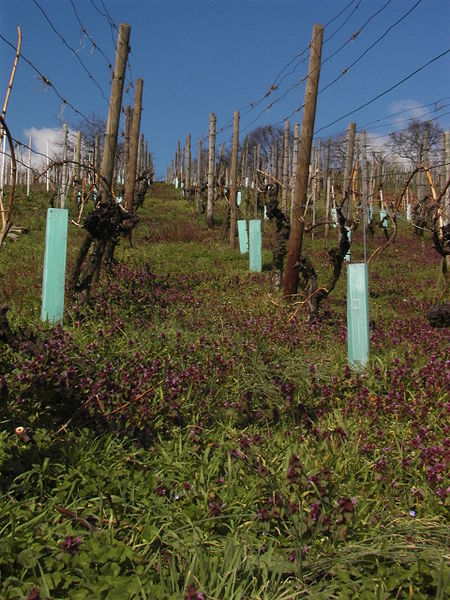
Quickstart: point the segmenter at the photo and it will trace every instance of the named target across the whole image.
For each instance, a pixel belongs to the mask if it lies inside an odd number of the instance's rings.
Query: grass
[[[323,310],[320,323],[309,323],[301,311],[291,320],[295,306],[285,305],[270,284],[270,273],[250,274],[246,257],[228,248],[223,204],[217,206],[217,226],[212,231],[172,187],[156,183],[145,202],[131,248],[122,241],[114,274],[103,279],[90,307],[68,300],[62,328],[39,324],[45,194],[17,202],[16,223],[29,225],[30,232],[1,250],[2,293],[10,305],[12,326],[33,331],[40,352],[1,346],[0,389],[0,488],[0,596],[4,598],[186,598],[193,599],[390,598],[444,598],[449,589],[447,516],[448,504],[448,428],[445,416],[448,403],[448,332],[430,328],[423,315],[432,302],[440,263],[428,238],[418,243],[402,224],[399,239],[371,265],[371,361],[363,376],[351,372],[346,365],[345,273]],[[263,223],[264,265],[269,269],[274,232],[270,223]],[[68,259],[70,269],[83,233],[71,225]],[[318,237],[307,246],[317,264],[324,265],[323,241]],[[28,426],[34,440],[26,445],[13,434],[16,426]],[[352,256],[361,254],[361,233],[356,231]],[[374,247],[381,241],[381,232],[368,242]]]

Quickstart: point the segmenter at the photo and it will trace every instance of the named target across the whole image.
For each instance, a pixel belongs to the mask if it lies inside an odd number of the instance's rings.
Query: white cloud
[[[412,99],[398,100],[390,104],[389,109],[392,116],[394,117],[393,122],[398,124],[404,126],[405,120],[410,119],[421,119],[425,117],[425,115],[429,114],[430,108],[424,106],[417,101]]]
[[[27,129],[23,130],[22,140],[24,144],[29,145],[31,135],[31,145],[32,151],[31,158],[32,168],[39,170],[45,166],[46,162],[47,150],[51,161],[62,155],[62,148],[63,132],[62,128],[40,128],[32,127]],[[20,159],[28,165],[28,148],[19,148]],[[69,145],[75,145],[76,141],[76,132],[69,131]]]

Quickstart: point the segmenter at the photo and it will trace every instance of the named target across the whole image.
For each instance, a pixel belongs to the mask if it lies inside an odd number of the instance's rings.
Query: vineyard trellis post
[[[323,32],[323,26],[315,24],[310,49],[310,57],[305,95],[300,142],[295,202],[292,212],[292,219],[288,245],[288,250],[283,287],[283,297],[291,297],[297,293],[299,278],[299,269],[298,265],[302,249],[305,226],[304,217],[309,174],[309,169],[315,118],[318,88],[320,75]]]
[[[290,128],[290,124],[289,120],[285,120],[285,129],[283,139],[283,156],[282,185],[282,210],[285,215],[287,212],[287,194],[288,190],[289,168],[289,148]]]
[[[32,139],[32,135],[30,132],[29,136],[28,145],[28,165],[26,177],[26,185],[27,187],[26,194],[28,198],[30,194],[31,174],[32,170],[31,169],[31,157]]]
[[[132,109],[130,105],[125,106],[124,134],[124,160],[125,174],[128,170],[129,156],[130,134],[132,119]]]
[[[125,192],[124,203],[127,210],[132,213],[135,188],[136,176],[137,170],[138,156],[140,125],[142,106],[143,80],[137,77],[135,84],[135,88],[134,105],[130,130],[129,155],[127,170],[125,176]]]
[[[202,167],[202,140],[200,139],[198,143],[197,163],[196,186],[196,205],[197,213],[200,213],[202,211],[201,194]]]
[[[298,162],[299,140],[299,123],[295,123],[294,126],[293,151],[293,161],[292,174],[291,197],[290,217],[292,220],[292,208],[295,202],[296,188],[297,176]]]
[[[450,132],[447,130],[445,133],[445,171],[446,173],[445,178],[446,182],[450,180]],[[444,196],[444,212],[445,218],[447,225],[450,221],[450,188],[448,188]]]
[[[237,165],[238,157],[239,135],[239,121],[240,115],[239,111],[235,111],[234,117],[231,160],[230,183],[230,194],[229,198],[230,202],[230,247],[235,249],[236,243],[236,234],[237,212],[236,199],[237,201]]]
[[[191,134],[188,132],[186,140],[186,176],[185,189],[186,197],[190,197],[191,187]]]
[[[130,25],[122,22],[119,27],[116,53],[109,108],[100,176],[98,186],[101,200],[96,202],[95,209],[86,217],[85,224],[88,233],[82,244],[73,269],[72,280],[73,291],[84,291],[88,300],[92,284],[98,280],[105,253],[109,253],[109,260],[111,261],[116,241],[123,218],[117,205],[112,196],[112,186],[115,162],[125,74],[129,49]]]
[[[62,176],[60,194],[60,208],[66,208],[67,181],[67,157],[68,135],[68,127],[67,123],[63,123],[63,159]]]
[[[116,56],[111,91],[110,102],[107,122],[103,154],[101,166],[101,175],[99,185],[99,189],[104,199],[110,196],[116,152],[119,125],[126,66],[129,50],[130,25],[126,23],[121,23],[119,29]]]
[[[345,217],[347,226],[351,225],[352,217],[351,219],[352,212],[352,208],[350,196],[353,168],[353,161],[356,127],[356,123],[352,122],[348,125],[347,132],[346,157],[345,162],[342,186],[342,208],[344,217]]]
[[[362,196],[363,229],[364,259],[365,264],[367,261],[366,235],[368,223],[368,198],[369,194],[368,189],[368,173],[367,150],[367,138],[366,131],[361,132],[361,162],[362,184],[361,188]]]
[[[208,169],[208,185],[207,198],[206,221],[208,227],[213,227],[214,196],[215,163],[215,147],[216,125],[216,117],[214,113],[210,113],[209,118],[209,146]]]

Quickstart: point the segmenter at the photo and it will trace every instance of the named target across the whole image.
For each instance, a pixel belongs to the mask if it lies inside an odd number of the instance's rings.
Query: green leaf
[[[18,554],[18,560],[22,565],[25,569],[31,569],[35,567],[38,563],[39,553],[35,550],[30,549],[26,549]]]

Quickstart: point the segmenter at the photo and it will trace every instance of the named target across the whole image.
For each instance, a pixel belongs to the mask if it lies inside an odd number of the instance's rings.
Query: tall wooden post
[[[61,185],[60,204],[60,208],[66,208],[66,200],[68,181],[68,172],[67,157],[68,135],[68,127],[67,123],[64,123],[63,128],[63,157],[62,178]]]
[[[295,202],[296,188],[297,176],[298,162],[299,140],[299,123],[295,123],[294,127],[293,156],[292,178],[291,189],[291,218],[292,216],[292,208]]]
[[[124,203],[127,210],[131,212],[133,208],[138,156],[140,125],[142,105],[143,80],[137,77],[135,84],[135,90],[133,114],[130,132],[129,159],[125,182],[125,186]]]
[[[186,196],[189,196],[191,188],[191,134],[188,132],[186,140],[186,179],[185,186]]]
[[[450,132],[447,130],[445,133],[445,173],[446,171],[445,179],[447,182],[450,178]],[[450,223],[450,188],[448,188],[444,196],[444,209],[443,213],[447,224]]]
[[[47,139],[46,144],[46,190],[48,194],[50,187],[50,173],[49,166],[50,162],[49,155],[49,142]]]
[[[237,201],[237,163],[238,157],[239,135],[239,111],[235,111],[234,116],[233,136],[232,145],[230,180],[230,235],[229,239],[231,248],[235,248],[236,244],[236,234],[237,212],[236,199]]]
[[[368,170],[367,153],[367,140],[366,131],[363,130],[361,138],[362,143],[361,154],[362,186],[361,184],[362,198],[363,226],[364,259],[365,263],[367,259],[366,252],[367,254],[366,243],[366,232],[368,224],[368,218],[369,214],[368,210],[369,188]]]
[[[304,101],[304,108],[300,140],[299,159],[295,205],[293,205],[291,228],[288,244],[288,250],[285,273],[283,284],[283,291],[284,297],[291,297],[297,293],[299,278],[298,264],[301,253],[305,226],[304,219],[307,191],[311,150],[314,128],[317,98],[321,64],[321,57],[323,34],[323,26],[315,24],[311,44],[308,76]]]
[[[258,187],[259,175],[258,170],[259,172],[260,165],[261,145],[258,143],[254,148],[254,179],[253,177],[254,183],[254,219],[258,219]]]
[[[202,208],[201,203],[201,197],[200,190],[201,192],[202,172],[202,140],[200,139],[198,143],[197,165],[196,184],[196,208],[198,213],[201,213]]]
[[[275,139],[273,146],[273,174],[276,179],[279,180],[278,159],[278,139]]]
[[[126,67],[129,50],[130,25],[122,22],[119,26],[117,46],[111,92],[108,116],[106,128],[104,148],[101,167],[101,173],[99,187],[102,197],[104,201],[111,196],[111,190],[116,152],[121,108]]]
[[[289,120],[286,120],[285,123],[284,139],[283,158],[283,165],[282,182],[283,186],[282,195],[282,209],[283,213],[287,214],[287,197],[289,177],[289,148],[290,126]]]
[[[329,227],[329,221],[328,223],[330,212],[330,200],[331,184],[331,180],[329,176],[328,175],[326,182],[326,200],[325,221],[324,238],[325,248],[327,248],[328,241]]]
[[[245,138],[242,152],[241,163],[241,180],[243,179],[245,184],[245,179],[248,178],[248,134]]]
[[[178,179],[181,184],[182,171],[181,166],[181,144],[179,139],[177,143],[176,162],[176,176]]]
[[[32,140],[32,136],[30,132],[29,136],[28,149],[28,166],[26,178],[27,192],[27,198],[30,194],[31,171],[31,158]]]
[[[144,141],[144,136],[142,133],[140,137],[138,156],[137,170],[136,171],[139,176],[143,171],[144,169],[144,150],[145,146]]]
[[[78,183],[80,179],[81,161],[81,144],[82,136],[81,131],[78,131],[77,134],[76,154],[75,157],[75,175],[74,177],[78,185]]]
[[[206,221],[208,227],[213,227],[214,196],[215,162],[215,147],[216,125],[216,117],[214,113],[210,113],[209,118],[209,146],[208,169],[208,193],[207,198]]]
[[[343,177],[343,188],[342,192],[343,202],[343,215],[345,218],[348,225],[351,224],[351,217],[352,213],[351,206],[350,194],[352,178],[352,172],[355,136],[356,128],[356,124],[353,122],[349,124],[347,131],[347,135],[346,158]]]
[[[130,105],[125,106],[125,118],[124,141],[124,153],[125,169],[125,173],[127,172],[129,159],[129,154],[130,134],[132,118],[132,109]]]
[[[100,143],[100,136],[98,133],[95,138],[94,147],[94,163],[95,173],[98,178],[100,177],[101,162]],[[97,184],[98,186],[98,181]]]

